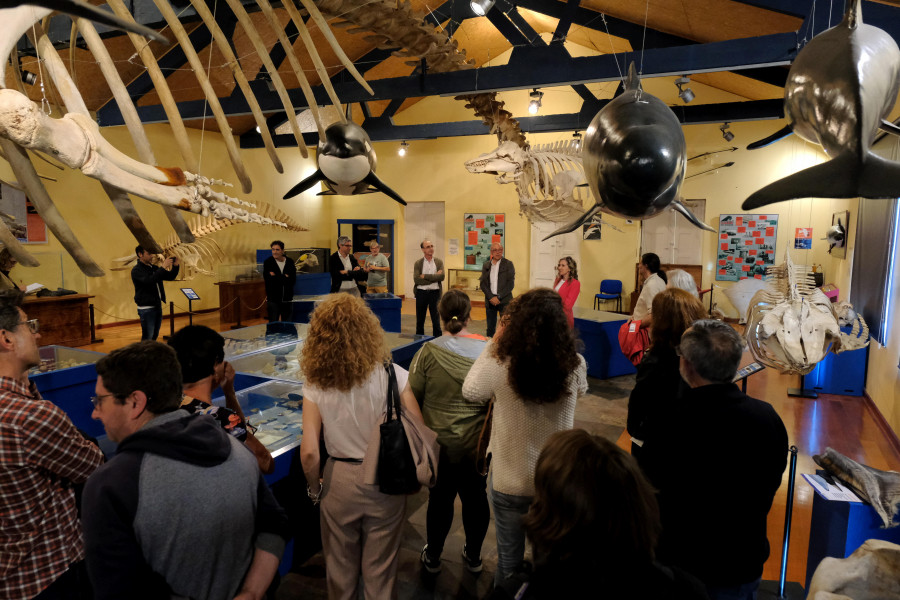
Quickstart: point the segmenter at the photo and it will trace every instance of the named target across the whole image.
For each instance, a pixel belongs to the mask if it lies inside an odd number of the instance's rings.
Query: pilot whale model
[[[806,140],[820,144],[832,160],[803,170],[767,185],[747,198],[741,206],[745,211],[777,202],[797,198],[815,197],[832,198],[900,198],[900,164],[883,159],[869,150],[879,129],[898,135],[900,131],[895,125],[885,120],[894,105],[898,92],[898,71],[900,67],[900,50],[892,37],[880,29],[862,23],[860,0],[851,0],[841,23],[814,37],[798,54],[791,67],[785,87],[785,113],[789,125],[775,134],[747,147],[754,150],[793,133]]]
[[[680,201],[680,189],[686,170],[686,144],[680,122],[668,106],[660,100],[642,90],[640,80],[632,62],[625,84],[624,92],[612,100],[595,115],[584,135],[582,157],[585,175],[595,200],[595,205],[573,222],[558,229],[544,239],[573,231],[601,211],[628,219],[650,218],[669,208],[677,210],[697,227],[711,231],[716,231],[702,222]]]
[[[319,142],[316,155],[317,171],[297,184],[286,193],[283,198],[288,199],[303,192],[319,182],[324,182],[328,190],[317,195],[352,195],[381,192],[403,205],[407,204],[402,197],[381,181],[375,174],[376,164],[376,156],[369,137],[361,127],[351,122],[331,124],[325,131],[325,139]]]

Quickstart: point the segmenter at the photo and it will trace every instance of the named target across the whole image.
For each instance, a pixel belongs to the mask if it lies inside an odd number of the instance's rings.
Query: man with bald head
[[[503,246],[497,242],[491,245],[490,259],[483,263],[480,281],[480,289],[484,293],[487,325],[486,335],[492,338],[495,332],[498,315],[502,313],[513,297],[513,290],[515,282],[515,271],[514,264],[509,260],[503,257]]]
[[[416,301],[416,334],[423,335],[426,311],[430,311],[432,324],[432,336],[437,337],[443,335],[437,308],[442,292],[442,282],[444,278],[443,264],[441,260],[434,257],[435,247],[431,240],[425,239],[419,244],[424,256],[414,264],[414,290]]]

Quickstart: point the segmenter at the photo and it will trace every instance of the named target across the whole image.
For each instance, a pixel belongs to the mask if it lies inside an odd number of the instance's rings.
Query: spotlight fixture
[[[690,103],[695,97],[695,95],[691,89],[681,87],[690,84],[690,79],[685,75],[675,80],[675,84],[679,91],[678,95],[685,104]]]
[[[408,151],[409,144],[406,141],[402,141],[398,150],[398,155],[402,157],[406,155]]]
[[[576,150],[580,150],[582,145],[582,135],[579,131],[575,131],[572,136],[574,140],[574,147]]]
[[[728,131],[729,127],[729,123],[725,122],[720,128],[723,137],[726,142],[730,142],[734,139],[734,135],[732,132]]]
[[[485,16],[493,6],[496,0],[471,0],[470,7],[473,12],[476,16]]]
[[[255,128],[256,132],[259,134],[261,134],[261,130],[260,126],[257,125]]]
[[[542,100],[543,92],[539,91],[535,88],[529,95],[530,99],[529,106],[529,113],[533,115],[537,114],[542,104]]]
[[[36,73],[30,71],[22,70],[21,75],[23,82],[27,85],[34,85],[37,79]]]

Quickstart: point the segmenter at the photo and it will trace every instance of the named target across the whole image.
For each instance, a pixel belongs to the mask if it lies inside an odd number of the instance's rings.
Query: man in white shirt
[[[427,239],[422,241],[420,245],[424,256],[414,264],[414,290],[416,301],[416,334],[423,335],[426,311],[430,311],[434,338],[442,335],[440,320],[437,308],[442,292],[442,282],[444,278],[443,264],[441,260],[434,257],[434,243]]]
[[[352,253],[352,242],[348,236],[340,236],[337,241],[338,250],[329,257],[329,269],[332,281],[329,293],[344,292],[360,297],[360,293],[356,283],[367,278],[367,272],[360,267],[356,258]]]
[[[502,313],[513,297],[512,293],[515,282],[515,271],[514,264],[509,260],[503,257],[503,246],[498,243],[492,243],[490,259],[484,262],[482,266],[482,274],[480,280],[480,289],[484,293],[487,325],[486,335],[492,338],[496,330],[497,315]]]

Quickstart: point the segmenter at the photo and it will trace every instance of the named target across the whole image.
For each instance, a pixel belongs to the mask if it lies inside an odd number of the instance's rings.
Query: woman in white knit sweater
[[[583,357],[577,353],[574,333],[568,326],[560,296],[551,289],[539,288],[519,296],[504,311],[500,329],[473,365],[463,385],[463,395],[468,401],[487,402],[493,396],[495,400],[490,449],[493,455],[489,487],[497,537],[498,560],[495,587],[516,570],[524,556],[525,534],[520,518],[527,512],[534,493],[534,475],[537,459],[546,440],[555,432],[573,428],[576,399],[587,391],[586,365]]]

